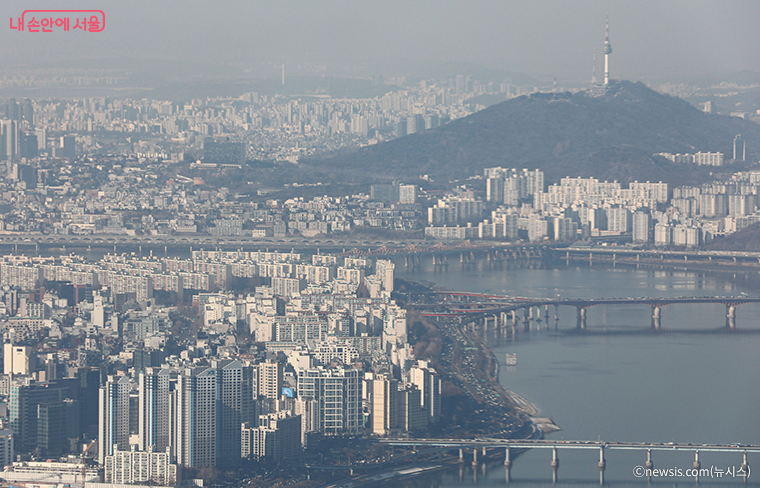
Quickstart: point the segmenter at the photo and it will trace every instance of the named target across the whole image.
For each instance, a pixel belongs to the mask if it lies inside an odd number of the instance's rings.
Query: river
[[[760,444],[760,420],[755,409],[760,403],[760,303],[738,306],[735,331],[726,331],[726,308],[718,303],[664,306],[660,332],[653,332],[650,307],[643,305],[605,305],[588,309],[586,334],[576,332],[576,310],[561,306],[557,323],[551,307],[551,319],[528,332],[519,332],[513,337],[491,333],[487,342],[501,363],[500,382],[536,405],[541,415],[551,417],[563,430],[549,435],[550,439],[624,441],[744,444]],[[534,297],[589,298],[697,296],[760,296],[760,272],[727,273],[594,265],[492,266],[485,261],[463,266],[458,263],[442,269],[423,259],[422,268],[407,270],[398,262],[395,276],[408,280],[425,281],[454,290]],[[560,449],[559,486],[599,486],[598,450],[578,451]],[[463,472],[430,475],[406,482],[407,486],[504,486],[505,470],[497,464],[476,475],[468,465]],[[646,462],[645,451],[606,451],[605,483],[610,486],[646,486],[646,478],[635,478],[633,468]],[[552,486],[549,450],[531,450],[513,462],[511,485]],[[690,469],[695,456],[691,452],[653,452],[656,468]],[[713,473],[740,468],[740,454],[700,453],[702,468],[713,467]],[[725,474],[719,478],[701,478],[698,484],[714,486],[742,486],[744,478]],[[694,479],[684,476],[665,476],[651,480],[657,486],[694,486]],[[749,455],[749,485],[760,486],[760,455]],[[507,368],[504,364],[507,351],[517,355],[518,366]]]

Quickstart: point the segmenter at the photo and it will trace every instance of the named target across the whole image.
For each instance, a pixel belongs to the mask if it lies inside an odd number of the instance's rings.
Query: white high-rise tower
[[[124,450],[128,449],[129,439],[129,400],[130,382],[126,376],[108,376],[107,382],[100,387],[99,400],[99,425],[98,448],[98,459],[100,464],[104,463],[105,457],[113,455],[114,448]]]
[[[606,36],[604,46],[604,60],[605,65],[604,82],[605,86],[609,85],[610,55],[612,51],[611,44],[609,40],[609,16],[608,14],[606,25]]]

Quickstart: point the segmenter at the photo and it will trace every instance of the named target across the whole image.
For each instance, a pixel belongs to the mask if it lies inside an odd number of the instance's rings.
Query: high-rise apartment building
[[[188,368],[178,378],[176,398],[176,438],[175,451],[178,464],[188,467],[208,467],[215,466],[216,460],[216,410],[217,400],[216,396],[217,374],[214,368]]]
[[[11,161],[16,160],[19,156],[19,141],[18,122],[15,120],[5,120],[0,123],[0,137],[1,141],[0,148],[0,155],[2,155],[3,159]]]
[[[741,134],[737,134],[733,141],[733,159],[736,161],[745,161],[746,157],[746,144],[745,140]]]
[[[217,396],[218,402],[216,408],[216,446],[217,466],[231,466],[240,461],[241,424],[254,421],[255,410],[254,397],[254,368],[237,360],[220,360],[211,362],[217,373]]]
[[[376,269],[375,274],[380,280],[384,291],[392,292],[394,288],[394,282],[395,264],[390,260],[380,259],[376,261]]]
[[[649,241],[649,231],[651,219],[649,212],[638,211],[633,214],[632,239],[635,243],[644,243]]]
[[[349,434],[358,432],[360,424],[361,406],[361,371],[356,369],[330,368],[320,367],[298,371],[298,399],[313,399],[318,407],[317,414],[317,425],[313,426],[314,430],[329,435]]]
[[[276,400],[280,398],[283,379],[283,365],[274,360],[267,360],[256,365],[257,373],[257,396],[261,397],[265,397],[270,400]]]
[[[385,435],[390,434],[391,430],[399,427],[398,404],[398,381],[385,376],[381,376],[371,381],[371,419],[372,433],[378,435]]]
[[[106,456],[113,455],[114,449],[124,450],[128,448],[129,440],[129,404],[130,382],[126,376],[108,376],[106,383],[100,388],[99,405],[98,462],[103,464]]]
[[[437,423],[440,418],[441,410],[441,381],[439,376],[434,369],[428,368],[427,362],[421,360],[418,366],[411,368],[409,375],[410,382],[416,386],[421,392],[422,407],[426,410],[430,423]]]
[[[146,368],[144,372],[139,374],[139,402],[138,425],[140,450],[146,451],[150,448],[157,452],[164,451],[171,443],[170,434],[171,430],[170,421],[170,393],[169,389],[170,375],[168,369]]]

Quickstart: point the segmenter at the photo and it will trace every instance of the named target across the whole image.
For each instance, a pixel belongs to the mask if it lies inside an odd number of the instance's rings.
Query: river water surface
[[[659,333],[652,330],[651,307],[644,305],[604,305],[587,310],[587,333],[576,333],[576,308],[560,307],[556,323],[552,306],[549,320],[511,337],[490,332],[487,342],[501,363],[500,382],[538,407],[542,416],[552,417],[562,430],[549,435],[550,439],[583,440],[668,442],[731,444],[760,444],[760,418],[757,413],[760,402],[760,303],[738,306],[735,331],[726,330],[726,307],[717,303],[664,306]],[[397,263],[396,276],[407,280],[426,281],[454,290],[535,297],[587,298],[760,295],[760,272],[728,273],[571,264],[543,267],[491,266],[485,261],[470,265],[455,264],[442,269],[425,260],[422,267],[411,271]],[[559,486],[599,486],[598,450],[560,450]],[[408,481],[407,486],[504,486],[505,470],[497,464],[476,475],[468,465],[463,472],[437,474]],[[606,451],[605,483],[610,486],[647,486],[646,478],[635,478],[633,468],[646,462],[645,451]],[[550,451],[535,449],[513,461],[511,485],[551,486]],[[695,456],[690,452],[654,452],[653,457],[656,468],[690,469]],[[714,467],[713,472],[739,469],[741,455],[704,452],[699,456],[703,468]],[[700,478],[699,485],[740,486],[744,478],[725,474],[719,478]],[[694,478],[667,476],[651,480],[656,486],[695,486]],[[749,454],[749,465],[758,467],[755,475],[750,467],[749,485],[760,486],[760,454]],[[507,368],[504,364],[506,353],[516,353],[518,366]]]

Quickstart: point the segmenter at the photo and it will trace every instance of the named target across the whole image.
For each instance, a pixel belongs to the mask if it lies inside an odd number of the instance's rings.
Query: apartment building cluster
[[[521,195],[517,200],[520,205],[506,204],[506,179],[502,174],[515,175],[517,171],[490,167],[486,171],[486,200],[480,200],[475,192],[469,192],[467,208],[479,209],[466,217],[471,221],[463,225],[431,225],[425,229],[426,236],[436,239],[491,239],[541,241],[545,240],[572,241],[604,236],[629,236],[634,244],[661,246],[695,247],[710,241],[717,236],[728,235],[760,221],[758,194],[760,186],[760,172],[738,172],[723,180],[696,186],[675,187],[669,194],[668,184],[661,182],[631,182],[626,189],[618,182],[601,182],[594,178],[562,178],[559,183],[537,190],[531,195]],[[461,191],[442,197],[435,206],[456,208],[462,198]],[[482,219],[486,210],[490,208],[490,218]],[[447,222],[461,222],[466,218],[452,219]],[[429,220],[430,225],[442,222]]]
[[[693,154],[687,153],[682,154],[662,153],[655,154],[655,156],[660,156],[672,162],[689,164],[713,166],[723,166],[725,161],[724,153],[720,152],[698,152]]]
[[[532,182],[544,182],[538,170],[534,172],[487,168],[483,176],[486,181],[485,200],[480,200],[475,192],[468,192],[463,199],[461,189],[439,199],[434,209],[450,209],[451,216],[449,220],[433,219],[441,210],[429,209],[429,226],[425,230],[426,236],[436,239],[491,239],[541,241],[545,240],[572,241],[602,236],[630,236],[633,243],[660,246],[694,247],[710,241],[716,236],[729,234],[760,221],[758,195],[760,172],[738,172],[724,180],[693,187],[676,187],[669,193],[668,184],[661,182],[631,182],[626,189],[618,182],[601,182],[594,178],[561,178],[559,183],[544,187]],[[459,208],[474,210],[470,213],[455,212]],[[490,218],[483,219],[486,210],[490,210]],[[455,223],[459,225],[439,225]]]
[[[391,297],[394,281],[394,262],[319,254],[306,257],[298,253],[198,251],[189,259],[107,255],[95,264],[74,256],[58,259],[6,257],[0,271],[3,313],[0,324],[5,343],[0,395],[8,409],[8,437],[14,443],[5,464],[18,455],[28,463],[31,455],[55,458],[80,451],[89,439],[97,439],[96,458],[104,470],[105,483],[150,483],[165,486],[178,483],[182,467],[235,467],[246,459],[280,459],[298,455],[314,436],[399,434],[424,430],[441,419],[440,376],[427,362],[417,360],[407,339],[407,313]],[[221,287],[219,292],[194,292],[191,303],[200,324],[198,333],[179,345],[170,340],[183,312],[176,307],[158,306],[149,296],[116,290],[117,283],[103,284],[97,276],[105,270],[150,278],[157,273],[179,273],[200,268]],[[225,291],[225,280],[234,273],[251,274],[270,283],[243,295]],[[71,283],[75,272],[93,276],[90,283]],[[18,269],[33,269],[36,276],[19,277]]]
[[[662,157],[672,162],[689,164],[713,166],[723,166],[727,159],[723,152],[703,152],[701,151],[693,154],[689,153],[682,154],[680,153],[675,154],[671,153],[658,153],[653,156]],[[746,141],[741,134],[737,134],[734,138],[733,143],[733,162],[739,162],[746,161]],[[736,116],[732,112],[731,116]]]

